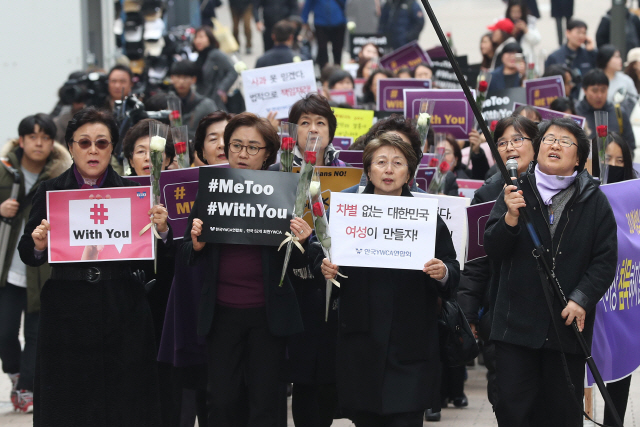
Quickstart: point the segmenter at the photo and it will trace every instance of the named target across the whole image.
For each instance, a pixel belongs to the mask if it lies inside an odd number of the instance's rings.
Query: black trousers
[[[449,400],[464,397],[464,385],[466,370],[466,365],[453,367],[442,366],[441,398],[444,408],[448,401]]]
[[[336,384],[302,384],[294,383],[292,391],[292,415],[294,423],[296,427],[330,427],[338,406],[338,402]]]
[[[563,366],[560,352],[546,349],[533,349],[502,342],[495,342],[496,354],[496,383],[498,391],[498,402],[493,406],[499,426],[510,427],[533,426],[543,425],[547,427],[578,427],[583,425],[582,419],[584,386],[585,360],[581,355],[566,354],[568,368],[572,382],[575,387],[572,398]]]
[[[609,383],[606,386],[609,393],[620,418],[624,422],[628,399],[631,380],[631,375],[630,375],[618,381]],[[605,403],[605,408],[603,424],[608,425],[614,425],[614,419],[607,405]]]
[[[315,26],[315,31],[318,47],[318,51],[316,61],[320,68],[321,71],[328,62],[328,42],[331,42],[332,46],[333,60],[334,64],[339,65],[341,64],[342,51],[344,43],[346,24],[345,25],[335,26]]]
[[[209,415],[209,427],[235,427],[242,424],[252,427],[277,427],[279,373],[285,350],[285,340],[270,333],[267,321],[265,308],[236,309],[217,305],[212,328],[207,338],[208,368],[208,383],[211,396],[211,407]],[[245,391],[249,402],[248,424],[243,424],[246,420],[246,404],[241,400]]]
[[[423,417],[424,411],[381,415],[369,412],[359,411],[354,411],[350,416],[356,427],[423,427]]]
[[[16,388],[20,390],[26,390],[33,391],[36,360],[36,347],[39,323],[39,312],[31,313],[26,313],[27,305],[27,289],[7,283],[4,287],[0,287],[0,359],[2,363],[4,372],[9,374],[20,373],[20,378]],[[25,346],[23,351],[19,339],[20,324],[23,311],[25,313],[24,332]]]

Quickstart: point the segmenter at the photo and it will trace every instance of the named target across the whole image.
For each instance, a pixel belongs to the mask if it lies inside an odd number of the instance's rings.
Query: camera
[[[102,106],[106,101],[108,94],[108,83],[106,74],[97,72],[85,73],[81,72],[72,74],[69,79],[65,82],[60,90],[60,100],[63,104],[68,105],[75,103],[83,103],[87,106]]]

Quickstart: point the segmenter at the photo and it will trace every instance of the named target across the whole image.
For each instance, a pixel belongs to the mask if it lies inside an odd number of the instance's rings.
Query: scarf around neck
[[[536,186],[545,205],[550,205],[552,202],[552,198],[561,191],[569,187],[574,182],[578,172],[575,170],[571,176],[547,175],[541,171],[538,164],[536,164],[535,169]]]

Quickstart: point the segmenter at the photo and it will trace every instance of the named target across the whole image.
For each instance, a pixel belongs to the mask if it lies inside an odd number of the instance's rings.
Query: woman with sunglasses
[[[139,269],[141,263],[133,261],[90,262],[99,259],[103,246],[91,245],[84,248],[83,262],[58,263],[52,266],[51,278],[45,284],[41,292],[41,320],[38,341],[36,373],[34,388],[34,426],[160,426],[160,412],[156,371],[156,350],[152,320],[142,282],[134,278],[133,272]],[[27,265],[38,266],[47,261],[48,233],[46,198],[49,191],[133,186],[137,184],[121,178],[108,163],[119,136],[117,124],[110,113],[90,107],[76,113],[66,129],[65,139],[74,164],[59,177],[42,183],[34,196],[32,210],[19,245],[20,258]],[[159,251],[173,241],[167,222],[167,210],[161,205],[156,205],[148,212],[163,240],[159,242]]]
[[[563,118],[543,122],[533,144],[537,158],[517,180],[518,187],[508,184],[498,198],[486,225],[484,239],[485,251],[500,272],[490,294],[493,315],[490,339],[495,343],[496,367],[496,382],[500,397],[494,407],[499,426],[543,425],[548,426],[581,426],[584,376],[584,357],[571,325],[574,319],[587,342],[591,341],[595,317],[595,306],[614,280],[617,261],[616,222],[607,198],[598,187],[598,183],[584,168],[589,152],[589,142],[583,130],[571,119]],[[547,281],[538,269],[537,256],[545,257],[548,265],[553,268],[568,302],[561,304],[547,285]],[[520,215],[524,207],[546,251],[542,254],[534,252],[534,246]],[[570,392],[566,369],[574,388]],[[537,410],[542,403],[545,411]]]
[[[279,286],[285,251],[269,246],[206,243],[198,241],[203,225],[196,200],[189,217],[189,224],[181,250],[183,258],[189,265],[202,265],[206,269],[199,309],[198,334],[206,339],[207,351],[208,386],[211,394],[210,425],[223,426],[234,426],[249,423],[247,425],[276,426],[279,398],[277,391],[280,383],[279,371],[285,357],[286,337],[302,331],[303,327],[297,300],[290,279],[286,275],[283,285]],[[266,170],[275,162],[280,143],[278,133],[268,121],[246,111],[230,119],[224,130],[224,150],[231,168],[255,170]],[[303,245],[312,232],[311,227],[301,218],[291,219],[291,231]],[[289,268],[305,268],[308,258],[295,248],[291,254]],[[240,401],[245,392],[249,397],[249,415]]]

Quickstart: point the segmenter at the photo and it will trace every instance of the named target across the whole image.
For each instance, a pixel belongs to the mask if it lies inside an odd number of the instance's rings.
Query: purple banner
[[[585,122],[585,118],[580,116],[568,114],[561,112],[545,108],[532,106],[536,111],[538,111],[543,121],[544,120],[550,120],[554,118],[559,118],[568,117],[572,119],[579,125],[584,129]],[[514,106],[514,110],[521,106],[526,105],[515,101]]]
[[[429,57],[418,44],[416,40],[405,45],[382,57],[380,61],[381,66],[394,72],[403,67],[413,68],[421,62],[432,63]]]
[[[332,144],[336,150],[346,150],[350,147],[353,142],[353,138],[352,137],[348,137],[334,136],[333,141],[332,139]]]
[[[467,207],[467,215],[469,235],[468,235],[467,262],[476,259],[481,258],[486,256],[483,244],[485,225],[489,217],[489,215],[496,201],[492,201]]]
[[[624,182],[606,185],[600,187],[608,199],[614,213],[617,225],[618,255],[616,274],[613,284],[598,303],[592,345],[592,354],[604,381],[613,381],[626,377],[640,366],[640,342],[637,331],[640,323],[640,293],[638,293],[638,275],[640,271],[640,211],[638,203],[640,199],[640,180],[630,180]],[[588,369],[588,384],[593,384],[593,379]]]
[[[417,187],[425,191],[427,191],[429,185],[436,171],[436,167],[425,167],[419,166],[416,175],[416,183]]]
[[[434,132],[451,133],[456,139],[468,139],[468,135],[473,128],[474,122],[474,118],[472,110],[468,103],[462,90],[418,89],[406,89],[404,92],[405,116],[411,118],[416,118],[419,112],[420,102],[423,99],[436,100],[433,116],[431,122],[431,126]],[[471,89],[472,94],[475,98],[475,91]]]
[[[423,79],[412,79],[390,78],[388,79],[379,79],[377,83],[378,86],[377,91],[378,96],[377,103],[377,111],[399,112],[403,112],[404,108],[403,89],[431,89],[431,81]]]
[[[357,167],[362,168],[363,166],[363,151],[347,150],[343,150],[339,152],[338,158],[343,161],[349,164],[353,167]]]
[[[547,77],[523,81],[526,94],[526,100],[527,104],[537,107],[549,107],[550,105],[556,98],[565,96],[564,82],[562,76],[553,76]]]

